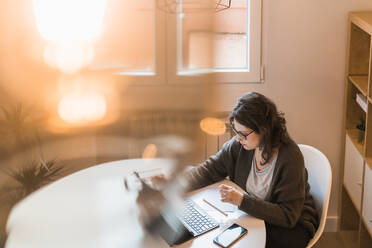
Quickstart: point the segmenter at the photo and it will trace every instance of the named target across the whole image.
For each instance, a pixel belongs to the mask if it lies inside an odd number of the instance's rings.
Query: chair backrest
[[[308,247],[312,247],[320,237],[324,230],[327,214],[329,202],[332,180],[332,173],[330,164],[328,160],[324,154],[312,146],[300,144],[299,147],[304,157],[305,165],[308,172],[308,182],[310,185],[310,192],[313,197],[320,217],[320,221],[319,226],[313,238],[309,242]]]

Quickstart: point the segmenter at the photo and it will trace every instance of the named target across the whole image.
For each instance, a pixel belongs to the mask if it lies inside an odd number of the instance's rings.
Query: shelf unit
[[[372,22],[372,12],[352,12],[349,14],[348,29],[348,37],[345,102],[345,130],[343,139],[345,151],[344,162],[341,172],[342,183],[340,187],[341,191],[340,207],[341,211],[340,218],[340,233],[346,247],[372,248],[372,129],[372,78],[371,74]]]

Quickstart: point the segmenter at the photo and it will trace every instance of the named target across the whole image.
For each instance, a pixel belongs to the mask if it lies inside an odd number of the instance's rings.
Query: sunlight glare
[[[101,94],[97,92],[92,91],[90,92],[74,92],[64,95],[59,103],[58,110],[59,115],[65,122],[73,124],[82,124],[101,120],[105,116],[106,112],[106,102],[105,97]]]
[[[81,43],[77,42],[69,44],[60,44],[49,42],[47,46],[45,47],[44,52],[44,61],[50,66],[58,69],[63,72],[71,74],[77,72],[82,68],[87,65],[93,60],[94,54],[94,49],[91,43]]]
[[[37,27],[41,35],[48,43],[44,50],[44,61],[50,66],[56,68],[65,73],[73,74],[77,72],[92,61],[94,56],[94,49],[92,44],[93,40],[99,36],[102,30],[103,19],[107,0],[33,0],[33,3]]]
[[[54,41],[62,43],[68,43],[76,41],[89,41],[97,37],[101,31],[105,8],[106,4],[106,0],[33,0],[34,12],[35,10],[36,23],[39,31],[43,38],[49,41]]]

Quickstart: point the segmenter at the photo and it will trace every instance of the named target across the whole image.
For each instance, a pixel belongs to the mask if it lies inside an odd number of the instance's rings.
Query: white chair
[[[332,173],[330,164],[328,160],[324,154],[312,146],[300,144],[299,146],[302,153],[304,157],[305,165],[308,172],[308,181],[311,187],[310,192],[314,199],[320,217],[320,221],[319,226],[313,238],[308,242],[307,248],[311,247],[318,241],[324,230],[327,214],[329,202],[332,180]]]

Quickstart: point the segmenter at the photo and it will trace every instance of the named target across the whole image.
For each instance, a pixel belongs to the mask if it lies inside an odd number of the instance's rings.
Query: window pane
[[[138,71],[149,72],[154,71],[154,61],[155,55],[154,51],[155,41],[154,27],[155,29],[154,12],[154,7],[153,0],[109,0],[105,12],[102,34],[95,47],[95,63],[92,65],[97,68],[112,68],[123,69],[123,71]]]
[[[249,40],[248,33],[248,0],[235,0],[231,2],[231,8],[217,12],[210,13],[202,12],[193,12],[180,14],[178,19],[180,30],[178,34],[178,43],[181,48],[179,51],[180,60],[179,61],[179,70],[198,69],[214,69],[217,71],[248,70],[248,44]]]

